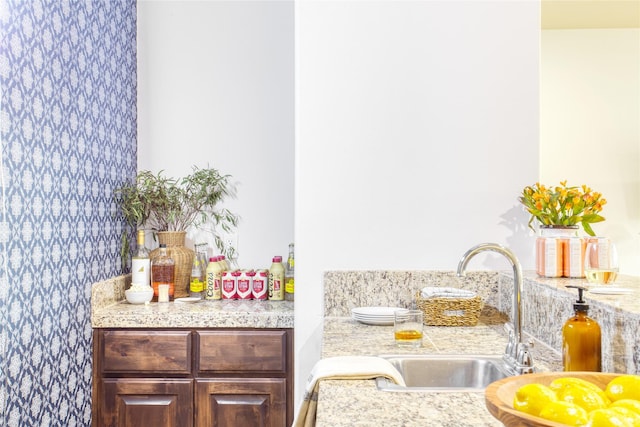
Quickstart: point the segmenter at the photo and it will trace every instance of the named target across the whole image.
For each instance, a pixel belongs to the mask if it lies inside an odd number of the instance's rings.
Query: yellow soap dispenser
[[[593,319],[587,316],[589,307],[583,299],[583,293],[586,289],[582,287],[568,284],[567,288],[574,288],[578,289],[578,299],[574,304],[575,315],[566,321],[562,330],[562,355],[564,371],[588,371],[601,372],[601,330],[599,324]]]

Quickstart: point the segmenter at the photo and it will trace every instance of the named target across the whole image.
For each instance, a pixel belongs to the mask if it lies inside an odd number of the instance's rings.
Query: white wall
[[[321,273],[331,269],[455,269],[460,256],[470,247],[484,241],[497,241],[513,248],[526,268],[531,269],[533,238],[526,229],[527,218],[516,199],[521,190],[538,179],[538,113],[539,2],[469,1],[442,2],[428,1],[303,1],[296,2],[296,269],[296,358],[299,395],[310,368],[319,357],[323,294]],[[508,268],[505,260],[489,256],[472,261],[471,269]]]
[[[247,268],[268,268],[273,255],[287,255],[288,244],[294,240],[293,232],[294,152],[293,1],[160,1],[138,0],[138,169],[164,170],[167,176],[179,177],[189,173],[194,165],[201,168],[209,166],[231,175],[237,184],[237,197],[223,205],[241,217],[237,239],[240,266]],[[213,241],[209,233],[190,232],[190,241],[207,241],[213,249]]]
[[[296,353],[298,398],[309,369],[319,356],[322,308],[322,272],[337,269],[454,269],[461,254],[476,242],[497,241],[515,249],[525,269],[532,269],[532,236],[526,228],[527,219],[516,199],[523,186],[538,181],[565,179],[587,182],[609,198],[604,226],[596,225],[598,233],[622,237],[621,256],[639,254],[638,231],[638,131],[638,82],[628,77],[638,76],[638,34],[619,37],[615,30],[595,43],[615,68],[615,81],[625,80],[623,87],[603,86],[602,80],[578,88],[582,94],[602,89],[627,102],[626,106],[587,109],[587,115],[573,119],[568,114],[586,103],[550,103],[559,107],[546,116],[548,97],[545,78],[553,54],[548,49],[549,30],[542,38],[542,140],[548,140],[545,117],[557,117],[563,132],[586,131],[562,136],[540,150],[541,167],[538,160],[538,106],[539,5],[537,1],[328,1],[302,0],[294,1],[139,0],[138,5],[138,167],[180,176],[189,172],[192,165],[213,166],[233,176],[238,183],[238,197],[224,205],[243,216],[239,231],[240,264],[247,267],[268,266],[272,254],[283,254],[294,237],[294,187],[297,276],[296,315]],[[623,149],[607,153],[623,166],[598,175],[592,160],[570,163],[582,165],[568,174],[553,172],[547,147],[558,148],[558,139],[578,141],[573,153],[584,151],[584,145],[624,139]],[[574,56],[590,43],[584,33],[574,41],[563,35],[572,56],[558,50],[556,58],[564,61],[573,82],[579,71],[594,70],[591,76],[612,74],[612,68]],[[507,263],[493,255],[473,260],[471,269],[507,268]],[[296,71],[296,149],[294,153],[294,67]]]
[[[540,181],[552,186],[565,179],[572,185],[585,184],[602,193],[608,202],[602,212],[605,222],[592,225],[597,234],[610,237],[617,243],[620,260],[620,271],[626,274],[640,275],[640,29],[623,29],[544,30],[541,37],[541,98]]]

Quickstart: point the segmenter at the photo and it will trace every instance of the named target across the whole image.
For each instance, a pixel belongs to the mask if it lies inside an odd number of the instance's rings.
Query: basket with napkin
[[[448,287],[425,287],[418,292],[416,296],[416,305],[424,314],[424,324],[432,326],[475,326],[478,321],[480,313],[483,307],[483,301],[475,292],[466,290]]]

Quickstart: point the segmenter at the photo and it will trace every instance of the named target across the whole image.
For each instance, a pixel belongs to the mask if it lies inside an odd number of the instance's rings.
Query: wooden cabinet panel
[[[106,330],[101,334],[102,368],[103,373],[157,372],[188,375],[191,371],[191,332],[182,330],[167,330],[163,331],[147,330]]]
[[[207,427],[211,426],[222,427],[283,427],[287,425],[287,406],[286,401],[287,393],[286,380],[282,378],[263,379],[259,378],[221,378],[219,379],[197,379],[195,396],[196,408],[196,427]]]
[[[166,427],[189,427],[193,425],[193,380],[187,379],[128,379],[104,379],[102,383],[102,391],[103,401],[97,425],[101,427],[139,427],[143,426]]]
[[[240,427],[287,427],[293,423],[293,329],[206,329],[194,330],[172,329],[95,329],[94,334],[94,359],[92,419],[92,427],[135,427],[148,426],[159,427],[223,426]]]
[[[257,372],[266,371],[284,373],[287,367],[287,335],[285,330],[266,330],[262,331],[252,330],[215,330],[209,331],[201,330],[196,332],[199,343],[199,350],[197,358],[197,369],[200,373],[209,372],[242,372],[246,371]]]

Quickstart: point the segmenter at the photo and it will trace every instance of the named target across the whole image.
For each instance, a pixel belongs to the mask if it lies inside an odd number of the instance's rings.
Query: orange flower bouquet
[[[533,223],[536,219],[542,226],[572,226],[581,224],[585,232],[591,236],[595,234],[590,224],[606,220],[599,213],[607,202],[603,197],[601,193],[593,191],[585,185],[578,187],[567,187],[566,181],[562,181],[559,186],[547,187],[539,183],[524,188],[519,200],[530,214],[529,227],[534,230]]]

